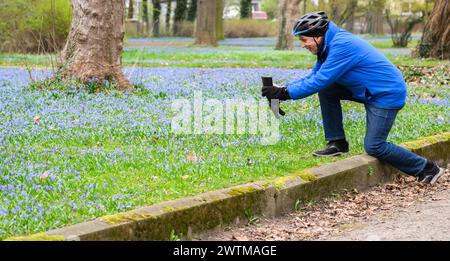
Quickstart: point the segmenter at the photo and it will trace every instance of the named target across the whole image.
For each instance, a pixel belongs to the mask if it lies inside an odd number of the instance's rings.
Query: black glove
[[[269,106],[275,115],[276,116],[277,116],[275,112],[275,111],[272,110],[272,105],[271,100],[274,99],[282,100],[286,100],[290,99],[286,88],[284,87],[267,86],[263,86],[262,89],[262,96],[267,98],[269,102]],[[278,107],[278,113],[284,117],[285,113],[282,109]]]
[[[291,99],[288,94],[287,88],[283,87],[267,86],[263,86],[262,89],[262,95],[263,97],[267,97],[269,100],[273,99],[277,99],[283,101],[290,99]]]

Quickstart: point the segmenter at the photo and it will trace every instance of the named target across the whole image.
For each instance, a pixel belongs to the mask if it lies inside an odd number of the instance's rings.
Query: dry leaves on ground
[[[206,237],[207,240],[281,240],[307,240],[316,239],[327,234],[341,230],[348,224],[355,223],[365,220],[377,213],[391,210],[398,207],[407,207],[412,205],[419,201],[432,200],[440,200],[439,198],[432,196],[436,193],[450,188],[450,163],[445,175],[441,177],[436,185],[432,186],[416,182],[414,178],[403,176],[399,177],[392,183],[374,187],[367,191],[361,192],[354,190],[322,200],[312,204],[306,204],[298,211],[276,219],[266,219],[257,224],[238,228],[229,228],[223,232],[212,235]]]

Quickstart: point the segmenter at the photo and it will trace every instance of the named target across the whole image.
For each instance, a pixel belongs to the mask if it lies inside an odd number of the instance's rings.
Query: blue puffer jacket
[[[349,90],[352,94],[353,98],[372,105],[379,108],[391,108],[400,109],[405,105],[406,91],[406,84],[400,71],[382,54],[366,41],[340,28],[331,21],[329,27],[325,35],[325,41],[321,54],[327,54],[327,57],[323,63],[318,60],[315,65],[310,74],[304,78],[291,82],[286,85],[289,95],[293,99],[300,99],[311,95],[335,84],[341,85]]]

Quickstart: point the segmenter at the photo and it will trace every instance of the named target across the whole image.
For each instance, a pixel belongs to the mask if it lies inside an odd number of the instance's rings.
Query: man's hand
[[[263,86],[262,89],[262,96],[267,98],[269,102],[269,106],[277,118],[281,117],[279,115],[285,116],[285,112],[280,108],[279,107],[279,103],[274,106],[274,108],[272,108],[272,104],[271,100],[274,99],[282,100],[286,100],[290,99],[286,88],[274,84],[274,86]],[[278,116],[276,112],[278,107],[278,112]]]
[[[273,99],[277,99],[283,101],[290,99],[291,99],[288,94],[288,92],[286,88],[285,87],[275,86],[263,86],[262,89],[262,96],[265,97],[270,100]]]

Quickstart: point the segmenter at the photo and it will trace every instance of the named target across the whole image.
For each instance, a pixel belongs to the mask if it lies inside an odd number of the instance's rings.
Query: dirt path
[[[394,182],[380,186],[374,187],[364,192],[352,191],[316,202],[307,204],[297,211],[276,219],[270,219],[252,220],[253,224],[241,227],[231,227],[218,232],[210,233],[197,238],[203,240],[450,240],[450,163],[445,174],[435,186],[419,184],[411,177],[401,177]]]

